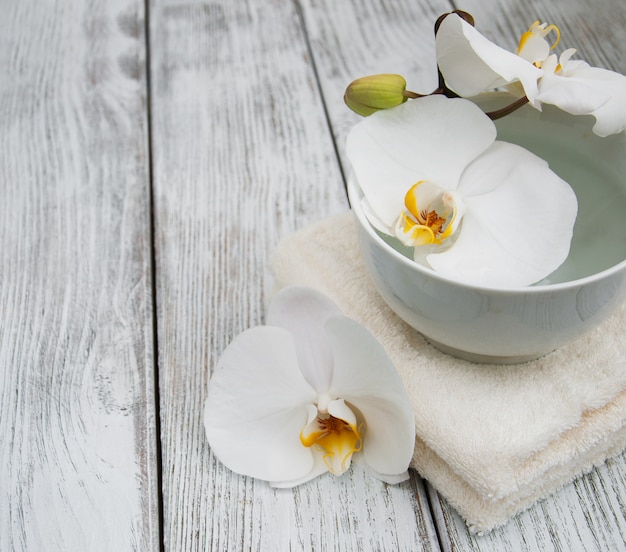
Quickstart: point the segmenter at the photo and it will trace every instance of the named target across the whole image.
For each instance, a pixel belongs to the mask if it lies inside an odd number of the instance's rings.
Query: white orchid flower
[[[492,121],[471,101],[435,95],[410,101],[397,107],[374,113],[355,125],[347,138],[347,151],[356,179],[364,195],[362,205],[367,218],[377,230],[397,238],[406,245],[414,247],[415,259],[450,279],[470,284],[502,288],[525,286],[541,280],[557,268],[568,255],[577,209],[576,196],[569,185],[549,169],[546,162],[520,146],[495,140],[496,128]]]
[[[234,339],[221,356],[210,382],[204,417],[205,428],[212,451],[229,468],[237,473],[268,481],[275,487],[293,487],[326,472],[340,475],[350,467],[353,458],[380,479],[392,484],[406,480],[415,442],[414,414],[402,382],[381,345],[364,327],[344,316],[332,301],[312,289],[294,286],[282,289],[270,305],[267,315],[267,325],[249,329]]]
[[[626,126],[626,77],[613,71],[590,66],[584,61],[570,59],[577,50],[569,48],[558,57],[552,52],[560,39],[560,32],[555,25],[540,24],[537,20],[520,38],[517,53],[510,52],[491,42],[471,25],[453,12],[441,22],[436,37],[437,62],[448,88],[463,97],[471,97],[483,92],[515,83],[520,83],[531,105],[540,110],[542,103],[554,105],[574,115],[592,115],[597,119],[593,130],[596,135],[605,136],[623,131]]]

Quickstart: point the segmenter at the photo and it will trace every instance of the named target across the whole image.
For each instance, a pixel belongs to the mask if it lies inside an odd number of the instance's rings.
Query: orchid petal
[[[546,74],[555,73],[559,68],[559,59],[556,54],[552,54],[547,56],[542,63],[542,70],[544,73],[544,77]]]
[[[328,409],[329,414],[344,421],[356,430],[357,426],[357,420],[355,415],[353,411],[345,404],[345,400],[343,399],[335,399],[329,402]]]
[[[307,474],[299,478],[290,480],[284,480],[270,481],[270,486],[276,488],[291,488],[305,483],[323,474],[328,472],[328,467],[324,462],[321,454],[316,454],[315,451],[311,451],[313,458],[313,466]]]
[[[559,63],[561,66],[561,70],[565,70],[565,67],[572,70],[577,70],[583,68],[589,67],[589,64],[581,60],[574,60],[570,61],[573,55],[575,55],[577,51],[575,48],[569,48],[564,51],[559,57]],[[556,71],[556,67],[554,70]]]
[[[591,113],[595,117],[596,122],[592,128],[593,132],[600,137],[604,137],[622,132],[626,129],[626,106],[623,100],[626,96],[626,79],[614,88],[620,88],[612,95],[610,100]]]
[[[307,404],[315,403],[317,396],[314,390],[304,379],[298,367],[298,359],[293,339],[286,329],[270,327],[255,327],[237,336],[225,350],[210,381],[204,415],[204,423],[209,443],[214,454],[229,468],[238,473],[269,481],[298,479],[307,476],[315,466],[312,452],[301,444],[299,435],[307,420]]]
[[[437,63],[448,87],[461,96],[467,97],[474,96],[484,91],[496,88],[515,81],[520,81],[530,102],[534,103],[537,92],[537,82],[543,72],[527,60],[492,43],[471,25],[455,14],[450,14],[442,22],[436,34],[436,49]]]
[[[287,330],[292,334],[295,344],[298,357],[298,364],[305,379],[319,393],[323,393],[328,390],[332,376],[333,365],[332,354],[324,329],[324,322],[331,316],[341,314],[341,310],[329,299],[320,293],[310,288],[295,286],[284,288],[276,294],[269,307],[266,318],[267,325],[281,327]]]
[[[576,115],[590,114],[600,108],[610,100],[612,95],[610,89],[604,86],[604,82],[592,73],[588,79],[582,71],[577,75],[562,75],[548,71],[541,80],[537,100],[543,103],[554,105],[567,112]],[[590,67],[600,72],[605,70]]]
[[[386,226],[386,233],[393,234],[390,230],[404,207],[403,200],[406,191],[419,180],[427,180],[437,183],[444,183],[449,190],[454,188],[468,163],[492,144],[496,135],[495,127],[476,105],[466,100],[446,98],[438,95],[414,100],[393,108],[375,113],[357,124],[349,134],[346,147],[355,175],[369,206]]]
[[[414,416],[408,396],[402,382],[393,365],[383,348],[367,330],[349,318],[343,317],[333,317],[326,322],[326,329],[332,345],[335,361],[335,371],[331,392],[333,396],[342,397],[349,406],[358,412],[365,424],[362,455],[364,461],[374,473],[393,475],[403,474],[407,469],[413,453],[415,437],[415,427]]]
[[[388,484],[393,484],[393,485],[401,483],[409,479],[410,475],[408,469],[401,473],[395,474],[383,474],[375,471],[370,466],[365,463],[361,455],[354,455],[353,463],[361,467],[365,470],[371,475],[384,482]]]
[[[602,68],[592,67],[580,60],[568,61],[562,57],[563,74],[545,74],[540,83],[540,92],[538,99],[545,103],[553,104],[563,110],[576,115],[591,114],[596,118],[596,123],[593,129],[594,133],[600,136],[606,136],[623,131],[626,127],[626,76]]]
[[[458,239],[449,250],[427,256],[428,263],[438,272],[448,277],[468,284],[504,288],[530,285],[550,274],[564,261],[568,254],[577,210],[576,196],[570,186],[549,169],[546,162],[519,146],[497,141],[489,150],[468,167],[459,189],[464,192],[466,211]]]
[[[311,451],[313,459],[313,465],[309,472],[299,478],[288,480],[284,480],[270,481],[270,485],[275,488],[291,488],[307,482],[324,473],[328,472],[328,467],[324,462],[322,455],[314,449],[308,449]],[[306,405],[307,415],[307,420],[305,428],[317,418],[318,412],[317,406],[311,404]]]

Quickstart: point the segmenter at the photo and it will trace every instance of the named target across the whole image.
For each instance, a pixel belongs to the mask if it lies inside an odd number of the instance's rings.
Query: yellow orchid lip
[[[401,213],[396,224],[396,237],[406,245],[415,247],[421,245],[435,244],[439,245],[453,234],[457,226],[456,221],[459,212],[455,195],[449,191],[442,190],[426,181],[420,180],[408,189],[404,201],[406,210]]]
[[[520,54],[529,40],[533,37],[537,36],[544,38],[553,31],[556,35],[554,40],[549,47],[550,51],[555,49],[560,41],[561,34],[559,28],[553,24],[548,25],[545,23],[541,24],[539,20],[535,20],[531,25],[528,30],[521,35],[517,49],[517,53]]]
[[[352,455],[362,449],[362,435],[357,426],[327,413],[318,413],[317,417],[303,429],[300,435],[300,441],[306,448],[313,447],[321,453],[324,462],[329,471],[335,475],[342,475],[350,466]]]

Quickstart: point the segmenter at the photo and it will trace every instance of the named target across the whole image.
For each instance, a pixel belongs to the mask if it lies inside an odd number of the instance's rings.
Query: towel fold
[[[474,533],[485,532],[503,524],[511,517],[626,448],[626,347],[621,337],[626,324],[626,306],[622,308],[598,329],[540,359],[523,364],[502,366],[473,364],[441,353],[393,313],[375,290],[360,256],[352,214],[346,213],[314,224],[283,240],[274,253],[270,266],[277,285],[299,284],[313,287],[333,299],[345,313],[367,327],[384,346],[403,380],[412,401],[416,420],[416,443],[412,466],[439,491],[460,514]]]

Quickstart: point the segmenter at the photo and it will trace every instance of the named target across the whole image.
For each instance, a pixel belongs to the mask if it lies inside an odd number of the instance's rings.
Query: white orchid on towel
[[[577,209],[577,200],[570,186],[550,170],[546,162],[520,146],[495,140],[497,132],[492,121],[471,101],[434,95],[374,113],[357,124],[347,138],[347,153],[358,183],[364,195],[363,209],[371,224],[381,232],[395,237],[408,246],[414,247],[415,260],[451,279],[465,283],[503,288],[529,285],[542,279],[556,269],[568,255]]]
[[[275,487],[293,487],[326,472],[340,475],[350,467],[352,459],[361,461],[365,468],[383,481],[397,483],[408,478],[407,469],[413,453],[415,432],[413,411],[402,382],[383,348],[365,328],[343,315],[337,306],[323,295],[309,288],[287,287],[277,294],[267,311],[267,325],[249,329],[236,337],[223,353],[210,380],[204,418],[205,427],[211,449],[224,464],[235,472],[268,481]]]
[[[626,126],[626,77],[610,70],[594,67],[583,61],[570,59],[576,52],[574,48],[567,49],[558,57],[553,51],[560,39],[559,28],[535,21],[521,37],[515,54],[492,43],[457,13],[450,13],[442,20],[436,35],[436,47],[437,63],[447,87],[462,97],[471,97],[483,92],[519,82],[529,103],[540,110],[542,103],[552,104],[567,112],[577,115],[591,114],[597,119],[592,131],[601,137],[623,131]]]

